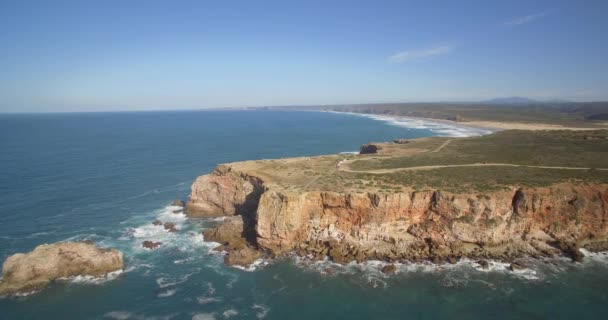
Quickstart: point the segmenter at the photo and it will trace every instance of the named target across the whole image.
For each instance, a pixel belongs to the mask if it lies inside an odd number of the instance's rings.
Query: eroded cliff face
[[[300,192],[288,191],[275,185],[265,186],[263,181],[250,173],[239,172],[227,166],[220,166],[213,173],[198,178],[192,187],[192,194],[188,206],[190,215],[239,215],[246,221],[241,229],[236,228],[235,234],[247,235],[249,246],[271,255],[278,255],[290,252],[312,255],[317,258],[328,256],[337,262],[343,262],[379,259],[388,261],[429,259],[435,261],[457,257],[483,257],[507,260],[524,255],[545,255],[566,254],[578,260],[578,247],[583,246],[593,250],[607,250],[608,186],[601,184],[562,184],[541,188],[521,188],[483,193],[450,193],[437,190],[390,193],[341,193],[312,191]]]
[[[187,214],[193,217],[201,217],[228,216],[238,214],[242,212],[255,212],[260,196],[263,191],[262,181],[257,178],[238,171],[233,170],[229,165],[219,165],[211,174],[207,175],[199,176],[192,185],[190,199],[186,205]]]

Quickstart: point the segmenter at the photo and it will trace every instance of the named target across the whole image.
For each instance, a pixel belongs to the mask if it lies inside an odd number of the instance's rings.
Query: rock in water
[[[155,220],[151,223],[155,226],[159,226],[163,224],[162,222],[158,220]]]
[[[262,257],[262,253],[252,248],[248,247],[243,247],[245,248],[230,251],[225,257],[224,261],[227,265],[231,266],[235,265],[247,267],[254,263],[257,259]]]
[[[509,267],[510,270],[512,271],[516,271],[526,269],[526,265],[523,263],[519,261],[514,261],[516,262],[511,263]]]
[[[481,266],[482,269],[489,269],[489,265],[488,261],[484,260],[480,260],[476,262]]]
[[[396,270],[396,266],[393,264],[388,264],[390,265],[386,265],[381,268],[381,272],[385,274],[391,274],[395,272]]]
[[[175,226],[175,224],[170,222],[165,222],[164,225],[164,229],[169,232],[177,232],[178,230]]]
[[[185,205],[183,201],[178,199],[176,200],[171,203],[171,207],[172,206],[182,207],[182,209]]]
[[[149,249],[157,249],[162,243],[162,242],[144,241],[142,244],[143,247]]]
[[[39,246],[29,253],[18,253],[8,257],[3,264],[3,278],[0,284],[0,295],[14,294],[42,289],[52,281],[59,278],[75,276],[102,276],[114,271],[120,270],[124,268],[123,254],[115,249],[101,249],[90,243],[78,242],[64,242],[66,243],[44,244]]]

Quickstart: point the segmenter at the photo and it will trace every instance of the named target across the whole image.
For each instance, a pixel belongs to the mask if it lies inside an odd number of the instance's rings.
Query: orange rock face
[[[295,252],[317,256],[329,256],[336,261],[345,262],[354,260],[381,259],[390,261],[428,259],[441,261],[453,257],[483,257],[507,260],[524,255],[543,255],[566,254],[575,257],[579,246],[594,250],[607,249],[608,186],[601,184],[562,184],[540,188],[521,188],[483,193],[451,193],[440,191],[385,193],[342,193],[311,191],[299,193],[285,190],[274,185],[267,187],[261,179],[223,165],[210,174],[199,177],[193,185],[191,198],[187,206],[189,214],[195,216],[242,215],[245,222],[244,233],[254,234],[254,240],[249,239],[250,244],[265,252],[276,254]]]

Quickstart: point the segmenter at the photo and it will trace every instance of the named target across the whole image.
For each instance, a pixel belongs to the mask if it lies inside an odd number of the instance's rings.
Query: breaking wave
[[[424,129],[432,132],[439,136],[458,137],[467,137],[484,135],[492,133],[493,130],[481,128],[470,127],[463,125],[452,124],[446,121],[436,120],[431,120],[399,116],[376,115],[370,114],[357,113],[337,112],[338,113],[345,113],[368,118],[379,121],[382,121],[390,125],[413,129]]]

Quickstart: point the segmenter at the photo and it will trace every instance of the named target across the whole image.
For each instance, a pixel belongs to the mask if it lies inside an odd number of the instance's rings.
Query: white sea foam
[[[244,271],[251,272],[255,271],[256,270],[260,267],[268,265],[270,263],[268,260],[261,258],[260,258],[256,260],[251,264],[247,267],[246,267],[235,265],[233,267]]]
[[[267,306],[262,304],[253,304],[251,308],[257,311],[256,313],[256,317],[259,319],[261,319],[265,318],[270,310],[271,309]]]
[[[402,263],[391,263],[383,261],[371,260],[359,263],[354,261],[344,265],[335,263],[327,259],[320,261],[314,261],[307,257],[299,257],[293,254],[292,257],[295,262],[296,266],[328,275],[341,274],[353,276],[359,274],[370,286],[374,288],[387,286],[386,278],[401,275],[405,275],[415,273],[444,273],[448,274],[456,272],[464,274],[469,274],[472,272],[491,272],[502,273],[526,280],[539,280],[543,278],[535,266],[519,270],[515,271],[509,271],[509,263],[487,260],[488,264],[488,269],[482,268],[480,264],[469,259],[463,259],[455,264],[436,264],[424,261],[425,262],[412,263],[408,262]],[[385,274],[381,272],[382,267],[391,264],[396,267],[394,274]],[[444,281],[444,285],[449,286],[459,285],[460,279],[448,279]],[[326,271],[331,268],[331,272]]]
[[[479,128],[469,127],[463,125],[459,125],[437,120],[438,121],[400,116],[393,116],[342,112],[333,112],[336,113],[344,113],[369,118],[374,120],[386,122],[387,124],[406,128],[417,129],[425,129],[436,133],[441,136],[460,137],[466,137],[483,135],[488,134],[493,132],[493,130]]]
[[[229,309],[227,310],[226,310],[222,313],[223,317],[227,319],[232,317],[235,316],[236,316],[240,313],[237,310],[233,309]]]
[[[192,320],[215,320],[215,314],[213,313],[200,313],[193,315]]]
[[[222,301],[222,299],[214,297],[206,297],[200,296],[202,297],[197,297],[197,299],[198,303],[203,305],[211,303],[220,302]]]
[[[106,318],[118,320],[125,320],[130,318],[134,315],[130,312],[126,311],[112,311],[107,313],[103,316]]]
[[[33,295],[41,291],[39,290],[34,290],[30,291],[20,292],[15,293],[15,296],[21,297],[25,297]],[[1,295],[0,297],[2,297]]]
[[[346,152],[341,152],[338,154],[355,154],[355,155],[359,154],[359,151],[344,151]]]
[[[161,292],[157,295],[157,297],[162,298],[164,298],[172,296],[177,292],[177,289],[168,289],[168,290]]]
[[[86,284],[101,284],[115,279],[120,276],[123,272],[123,270],[118,270],[98,277],[86,275],[87,276],[76,276],[59,278],[58,281],[65,281],[73,283]]]
[[[206,283],[207,287],[207,291],[202,295],[196,298],[199,304],[206,304],[210,303],[219,302],[223,300],[221,299],[213,296],[216,290],[212,283],[208,282]]]
[[[145,223],[133,228],[127,228],[124,234],[119,240],[128,241],[133,241],[131,249],[135,252],[151,252],[176,247],[181,251],[193,251],[204,243],[200,232],[188,231],[190,224],[189,219],[181,212],[176,214],[172,212],[182,208],[175,206],[167,206],[158,211],[155,217],[150,217]],[[155,226],[152,222],[157,219],[163,223],[173,223],[178,232],[170,232],[165,229],[163,225]],[[161,246],[156,249],[147,249],[142,246],[142,241],[147,241],[162,242]]]

